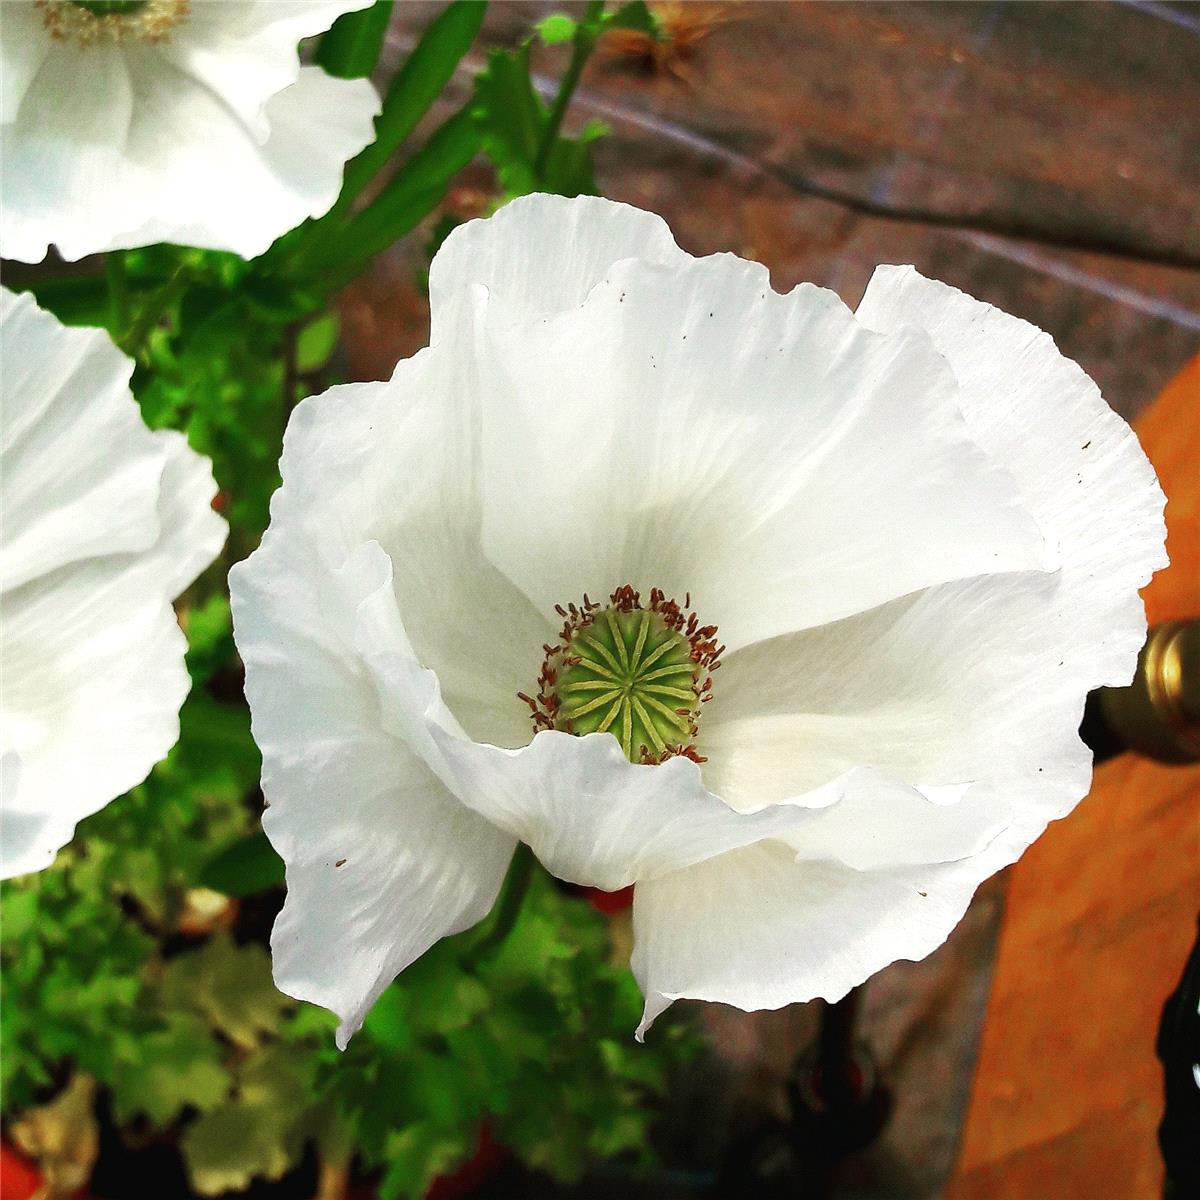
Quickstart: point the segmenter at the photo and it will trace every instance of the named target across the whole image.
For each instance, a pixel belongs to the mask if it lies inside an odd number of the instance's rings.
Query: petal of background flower
[[[5,407],[0,432],[0,452],[4,467],[0,480],[0,508],[4,515],[4,542],[0,550],[0,589],[8,590],[70,562],[95,555],[148,549],[158,537],[157,488],[167,459],[166,443],[147,428],[127,387],[134,367],[102,330],[65,329],[53,315],[36,306],[33,296],[0,289],[0,357],[3,361]]]
[[[462,336],[453,297],[474,285],[484,285],[491,294],[490,320],[519,322],[577,308],[617,261],[629,258],[664,264],[688,261],[689,256],[679,249],[665,221],[658,215],[599,197],[583,196],[572,198],[537,194],[513,200],[489,218],[470,221],[453,230],[437,253],[430,268],[431,344]]]
[[[584,593],[602,597],[621,584],[661,588],[678,599],[690,592],[695,610],[731,648],[860,612],[933,583],[999,571],[1043,568],[1048,562],[1044,536],[1019,500],[1014,480],[975,446],[958,411],[956,379],[923,333],[900,331],[883,338],[864,329],[833,294],[805,285],[782,297],[771,290],[765,269],[729,255],[662,266],[631,259],[615,264],[578,309],[518,325],[504,314],[500,295],[490,297],[481,345],[484,552],[543,612]]]
[[[0,125],[7,125],[15,120],[20,106],[52,43],[51,36],[45,28],[42,15],[31,0],[14,2],[10,0],[3,7],[3,35],[0,39]]]
[[[175,27],[170,38],[153,49],[195,79],[237,115],[258,142],[265,142],[272,129],[272,119],[266,111],[268,101],[297,80],[301,67],[297,46],[302,39],[325,32],[342,14],[368,7],[374,0],[243,0],[237,3],[210,3],[191,4],[186,20]]]
[[[51,241],[68,261],[102,250],[128,248],[164,241],[232,251],[250,259],[266,250],[275,239],[308,218],[325,214],[338,196],[345,162],[371,141],[380,101],[369,81],[333,79],[317,67],[300,67],[296,81],[269,99],[264,109],[271,133],[261,142],[222,98],[150,47],[114,48],[93,45],[85,54],[71,47],[56,48],[35,78],[16,124],[6,127],[0,163],[6,183],[0,230],[4,256],[38,262]],[[111,103],[93,104],[96,94],[111,96]]]
[[[189,449],[181,434],[166,432],[153,435],[166,453],[161,476],[149,484],[157,498],[157,540],[147,550],[78,558],[4,593],[5,626],[2,650],[5,683],[2,716],[4,742],[20,759],[20,782],[4,812],[4,825],[21,836],[1,839],[0,875],[5,878],[46,867],[71,837],[77,823],[141,781],[179,738],[178,710],[191,685],[184,662],[186,642],[170,602],[220,551],[227,528],[209,505],[216,490],[209,462]],[[68,330],[67,337],[88,337],[87,331]]]
[[[111,188],[140,188],[143,206],[138,221],[118,223],[109,231],[104,248],[125,248],[167,240],[206,248],[231,250],[248,259],[264,252],[274,240],[309,217],[324,215],[340,192],[344,163],[372,140],[380,101],[369,80],[337,80],[316,67],[303,67],[296,82],[272,98],[266,107],[271,133],[260,145],[224,106],[220,99],[165,61],[145,52],[132,75],[135,92],[135,118],[121,177],[111,180]],[[76,228],[68,240],[56,239],[66,258],[95,250],[96,230]]]
[[[133,121],[133,89],[125,56],[117,46],[97,45],[85,48],[71,45],[53,47],[29,82],[14,122],[4,125],[0,143],[0,175],[5,180],[0,208],[0,256],[35,263],[44,259],[49,244],[65,236],[68,258],[108,248],[107,236],[126,226],[130,214],[136,214],[145,201],[136,182],[120,169]]]

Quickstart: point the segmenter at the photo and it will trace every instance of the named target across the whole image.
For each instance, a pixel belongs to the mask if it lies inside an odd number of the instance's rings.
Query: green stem
[[[534,875],[536,860],[530,848],[523,843],[518,843],[489,928],[466,955],[467,966],[475,966],[487,958],[502,945],[514,926]]]
[[[128,326],[130,318],[130,294],[126,256],[126,252],[122,250],[112,250],[105,254],[105,268],[108,290],[109,312],[111,331],[115,341],[121,341]]]
[[[591,0],[586,11],[585,17],[575,31],[570,62],[561,82],[539,143],[534,164],[534,176],[539,186],[543,181],[548,161],[580,77],[597,41],[597,24],[604,11],[604,0]]]

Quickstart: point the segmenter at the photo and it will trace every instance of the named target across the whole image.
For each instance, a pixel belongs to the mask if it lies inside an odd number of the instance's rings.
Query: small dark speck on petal
[[[335,868],[340,868],[346,863],[347,859],[345,858],[341,858],[334,863]]]
[[[1087,450],[1092,443],[1090,439],[1080,448],[1083,450]]]
[[[918,895],[923,898],[927,898],[928,894],[926,891],[918,890]]]

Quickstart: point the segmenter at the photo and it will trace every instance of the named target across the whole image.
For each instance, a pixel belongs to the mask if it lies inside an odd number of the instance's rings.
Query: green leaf
[[[133,1056],[119,1065],[112,1080],[118,1117],[125,1122],[142,1113],[159,1128],[170,1124],[188,1107],[209,1110],[224,1101],[230,1085],[230,1077],[222,1062],[222,1051],[201,1019],[187,1014],[174,1014],[167,1018],[166,1028],[145,1034],[128,1044]]]
[[[489,53],[487,67],[477,78],[473,113],[482,131],[483,146],[495,164],[502,184],[511,195],[525,194],[534,188],[534,165],[547,112],[533,89],[530,76],[530,42],[515,51],[495,50]]]
[[[436,1178],[451,1169],[468,1155],[474,1140],[474,1131],[451,1133],[432,1122],[418,1122],[388,1137],[386,1152],[387,1165],[378,1193],[381,1200],[397,1200],[401,1197],[418,1198],[423,1196]]]
[[[479,133],[468,108],[463,108],[440,126],[369,207],[352,219],[318,262],[330,264],[341,263],[356,273],[361,264],[409,232],[441,202],[453,176],[473,158],[480,145]]]
[[[205,1196],[246,1189],[255,1178],[278,1180],[298,1161],[304,1142],[308,1104],[312,1089],[312,1073],[285,1047],[274,1047],[254,1054],[240,1070],[234,1100],[222,1107],[203,1114],[187,1128],[180,1142],[193,1188]]]
[[[535,27],[539,37],[544,44],[548,46],[570,42],[574,36],[577,26],[576,22],[566,14],[556,13],[543,18]]]
[[[200,885],[233,897],[243,897],[257,894],[283,885],[285,874],[283,861],[274,850],[262,830],[257,830],[212,857],[200,872],[199,881]]]
[[[411,133],[442,91],[479,32],[486,8],[482,0],[456,0],[432,22],[392,81],[377,119],[375,141],[350,162],[346,168],[342,193],[335,212],[343,212]]]
[[[277,991],[272,980],[269,953],[256,943],[236,947],[227,935],[218,935],[197,950],[177,956],[167,964],[162,985],[163,997],[171,1007],[189,1007],[205,1017],[217,1031],[239,1046],[252,1049],[268,1034],[277,1030],[285,1012],[291,1008],[292,1001]]]
[[[596,122],[588,126],[579,138],[558,138],[548,156],[541,185],[542,190],[565,196],[592,195],[597,194],[591,155],[591,142],[608,131],[602,122]]]
[[[377,63],[383,44],[393,8],[393,0],[378,0],[368,8],[343,14],[321,38],[313,61],[335,77],[349,79],[369,76]]]

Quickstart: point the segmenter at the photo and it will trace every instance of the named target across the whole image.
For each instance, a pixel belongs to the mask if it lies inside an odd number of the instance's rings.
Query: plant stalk
[[[502,945],[514,926],[534,876],[536,860],[530,848],[525,843],[519,843],[515,852],[497,904],[491,926],[470,951],[466,958],[467,966],[478,965]]]
[[[604,9],[604,0],[591,0],[586,11],[585,17],[575,31],[570,62],[561,82],[540,141],[534,163],[534,177],[539,185],[543,182],[548,161],[582,72],[598,40],[597,26]]]

